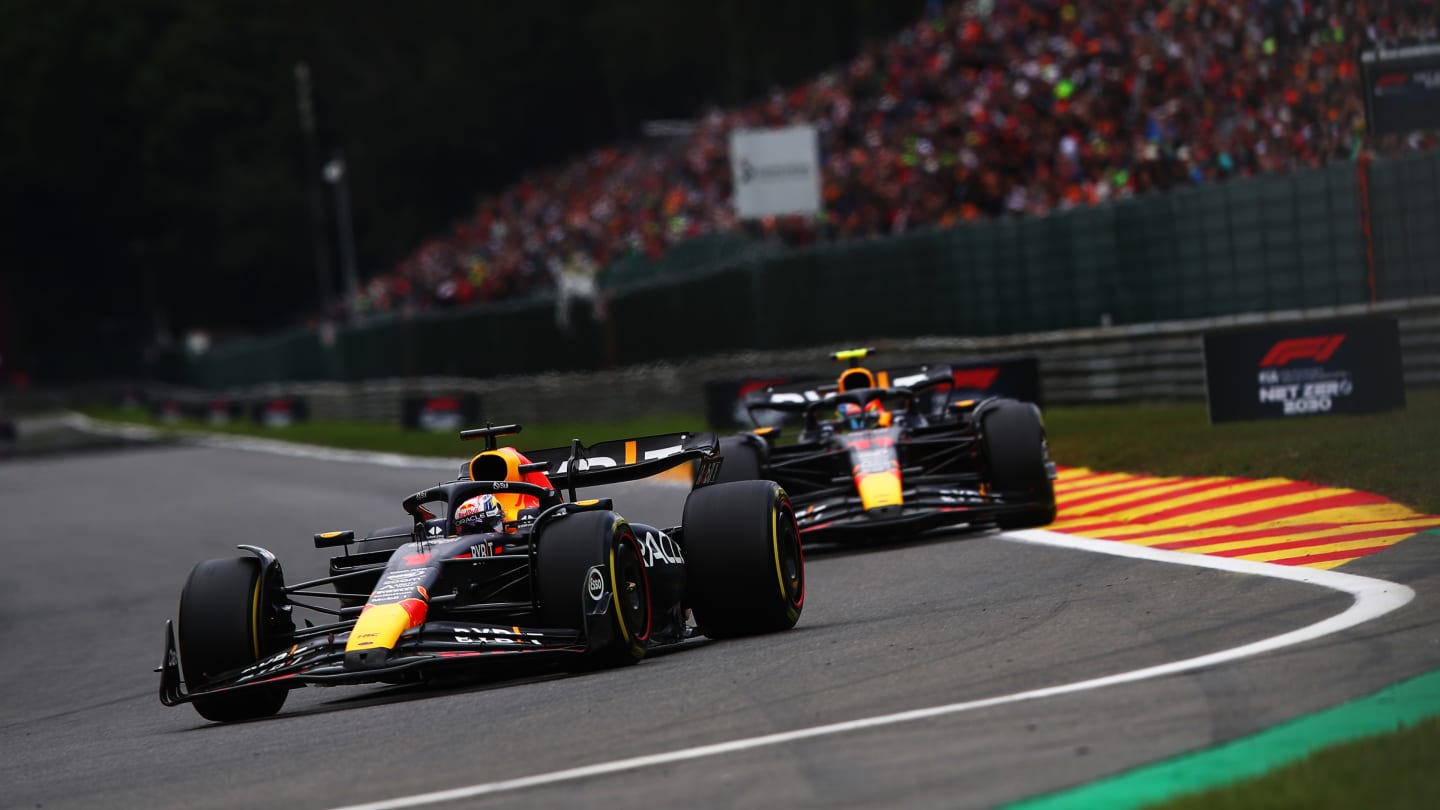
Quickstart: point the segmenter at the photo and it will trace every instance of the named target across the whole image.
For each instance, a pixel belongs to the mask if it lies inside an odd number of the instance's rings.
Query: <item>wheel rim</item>
[[[793,606],[800,607],[804,600],[803,553],[793,512],[787,504],[782,508],[777,509],[775,530],[776,556],[777,568],[783,597]]]
[[[612,550],[612,588],[618,616],[623,632],[636,642],[643,642],[649,638],[651,612],[649,608],[650,597],[647,578],[634,535],[627,534],[619,538]]]

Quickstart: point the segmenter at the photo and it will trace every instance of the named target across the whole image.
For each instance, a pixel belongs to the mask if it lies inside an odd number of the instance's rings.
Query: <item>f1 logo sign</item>
[[[1377,94],[1382,95],[1391,90],[1403,88],[1409,82],[1409,75],[1405,73],[1390,73],[1379,77],[1374,84],[1374,88]]]
[[[1331,357],[1345,339],[1346,335],[1340,334],[1282,340],[1273,345],[1260,363],[1260,367],[1284,366],[1294,360],[1311,359],[1317,362],[1325,362]]]

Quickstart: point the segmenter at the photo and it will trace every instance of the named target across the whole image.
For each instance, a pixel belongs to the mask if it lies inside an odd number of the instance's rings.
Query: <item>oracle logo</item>
[[[1345,339],[1347,335],[1339,334],[1281,340],[1272,346],[1260,363],[1261,368],[1285,365],[1295,360],[1310,359],[1319,362],[1325,362],[1331,357]]]

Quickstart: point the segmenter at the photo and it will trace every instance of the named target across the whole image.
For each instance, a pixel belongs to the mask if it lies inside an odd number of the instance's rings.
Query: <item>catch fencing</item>
[[[950,341],[1176,323],[1419,301],[1440,296],[1440,153],[1433,152],[1177,191],[1036,217],[969,223],[946,229],[784,251],[727,237],[692,247],[683,270],[675,261],[632,261],[607,271],[604,306],[573,302],[563,314],[552,297],[495,304],[469,310],[374,320],[330,333],[312,329],[222,345],[191,363],[184,380],[212,390],[276,383],[431,378],[492,380],[539,372],[570,373],[725,358],[752,353],[919,339]],[[1177,343],[1158,354],[1181,359],[1194,349]],[[1195,396],[1193,386],[1176,378],[1173,396]],[[1057,371],[1056,391],[1066,390],[1068,372]],[[1150,397],[1161,389],[1149,388],[1130,393]],[[1140,362],[1115,356],[1115,364]]]

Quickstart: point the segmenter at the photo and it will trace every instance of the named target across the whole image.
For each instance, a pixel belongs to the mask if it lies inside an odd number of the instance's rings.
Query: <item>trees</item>
[[[12,347],[38,380],[47,376],[40,357],[107,347],[129,353],[160,336],[197,328],[254,330],[292,323],[320,309],[305,194],[304,149],[295,100],[294,65],[303,58],[313,69],[321,157],[343,148],[349,166],[361,271],[383,269],[472,207],[476,196],[513,180],[522,172],[618,138],[635,137],[644,119],[691,116],[707,103],[738,104],[777,82],[796,81],[848,56],[868,31],[878,35],[913,18],[921,4],[860,0],[822,4],[793,0],[696,4],[641,0],[579,0],[563,3],[260,3],[239,7],[214,0],[11,0],[0,7],[0,261],[10,283]],[[84,318],[51,318],[40,304],[55,303]]]

